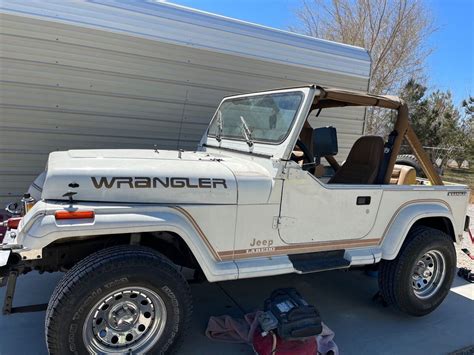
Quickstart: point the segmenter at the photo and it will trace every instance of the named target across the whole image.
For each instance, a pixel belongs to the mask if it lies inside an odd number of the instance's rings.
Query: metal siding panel
[[[367,77],[329,72],[303,65],[296,66],[259,60],[246,55],[239,56],[226,54],[222,51],[203,50],[194,45],[185,46],[116,33],[30,17],[2,14],[0,79],[2,83],[0,90],[0,203],[4,203],[24,192],[35,176],[43,170],[50,151],[77,148],[151,148],[156,144],[161,149],[194,149],[222,97],[232,94],[314,82],[323,85],[363,90],[367,87]],[[332,122],[341,133],[339,157],[346,155],[351,143],[362,133],[363,115],[357,111],[340,111],[329,116],[321,115],[318,123]],[[360,52],[345,52],[333,44],[324,43],[326,52],[337,51],[338,55],[360,57]],[[256,36],[268,36],[267,32],[251,27],[257,31]],[[40,10],[46,3],[35,2],[35,7]],[[315,49],[303,40],[300,45]],[[248,27],[239,27],[238,31],[249,31]],[[33,2],[26,6],[31,9]],[[225,25],[219,20],[219,26]]]
[[[36,2],[24,2],[20,0],[11,0],[0,7],[5,12],[45,18],[55,21],[78,24],[83,26],[148,38],[171,43],[252,58],[338,72],[349,73],[367,77],[370,70],[369,55],[364,49],[271,29],[256,25],[188,9],[170,4],[156,2],[108,0],[78,1],[49,0],[40,4]]]
[[[257,74],[252,71],[258,69],[258,62],[227,56],[224,62],[229,65],[235,64],[233,70],[221,69],[212,53],[202,52],[201,61],[209,63],[210,58],[214,66],[207,66],[191,63],[160,61],[158,57],[162,52],[161,48],[155,48],[157,52],[157,57],[151,58],[128,53],[118,53],[96,48],[85,49],[61,42],[52,42],[40,43],[34,39],[18,38],[8,36],[1,40],[3,47],[9,58],[26,62],[41,63],[52,68],[74,69],[99,74],[120,75],[128,77],[147,78],[154,79],[160,83],[170,82],[182,85],[201,86],[211,89],[225,90],[227,94],[237,92],[244,92],[249,90],[249,80],[265,88],[279,87],[283,85],[298,85],[318,78],[318,84],[325,85],[340,86],[356,89],[363,89],[368,80],[310,70],[304,70],[281,65],[262,65],[262,69]],[[64,52],[60,57],[56,56],[58,52]],[[241,65],[243,70],[236,70]],[[127,45],[125,40],[123,46]]]

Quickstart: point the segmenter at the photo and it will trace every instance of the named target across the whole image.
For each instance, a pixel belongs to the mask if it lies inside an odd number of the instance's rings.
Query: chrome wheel
[[[127,352],[140,353],[147,352],[159,339],[163,332],[167,317],[165,304],[160,296],[152,290],[141,287],[127,287],[115,291],[102,298],[91,310],[85,320],[83,331],[83,338],[86,348],[92,353],[114,353]]]
[[[436,250],[432,250],[425,253],[417,262],[413,270],[412,277],[412,285],[415,295],[420,299],[426,299],[434,295],[440,287],[445,277],[446,271],[446,264],[443,254]]]

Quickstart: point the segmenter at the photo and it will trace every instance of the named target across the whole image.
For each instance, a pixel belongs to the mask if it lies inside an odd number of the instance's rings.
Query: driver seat
[[[383,158],[384,150],[384,141],[382,137],[378,136],[363,136],[356,141],[351,149],[346,161],[336,172],[335,175],[327,182],[334,184],[374,184]]]

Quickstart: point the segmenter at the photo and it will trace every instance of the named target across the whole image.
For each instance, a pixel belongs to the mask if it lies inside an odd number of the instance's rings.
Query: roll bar
[[[384,183],[388,185],[403,139],[407,141],[414,154],[420,163],[422,169],[432,185],[443,185],[441,178],[435,169],[429,157],[423,148],[421,143],[409,123],[409,114],[407,104],[400,98],[396,96],[382,95],[374,95],[362,92],[317,86],[313,86],[316,90],[315,98],[310,111],[324,108],[354,106],[372,106],[385,108],[395,110],[398,112],[396,121],[394,127],[396,134],[384,179]]]

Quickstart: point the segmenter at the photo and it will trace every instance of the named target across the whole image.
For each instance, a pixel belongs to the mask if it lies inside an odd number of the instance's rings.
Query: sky
[[[474,95],[474,0],[424,0],[431,11],[437,29],[426,41],[434,50],[426,62],[426,72],[428,79],[427,85],[430,90],[451,90],[456,105],[460,105],[461,101],[470,95]],[[295,13],[302,0],[172,0],[171,2],[201,10],[267,26],[286,30],[291,26],[298,25]]]

